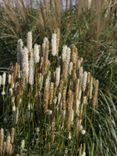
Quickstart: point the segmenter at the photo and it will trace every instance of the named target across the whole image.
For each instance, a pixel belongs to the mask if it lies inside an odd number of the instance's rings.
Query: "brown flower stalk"
[[[11,143],[13,144],[14,143],[15,135],[15,128],[11,128]]]
[[[54,83],[52,82],[51,81],[50,88],[49,101],[49,105],[51,105],[53,101],[54,93]]]
[[[79,117],[81,121],[83,120],[86,106],[87,102],[87,96],[84,96],[83,99],[80,109],[80,116]]]
[[[1,156],[3,152],[4,140],[4,129],[2,127],[0,130],[0,154]]]
[[[50,81],[50,73],[49,73],[46,79],[44,93],[44,112],[47,112],[48,110],[48,106],[49,102],[48,104],[49,100],[49,95]]]
[[[7,136],[6,145],[6,154],[9,156],[13,155],[12,154],[12,148],[11,139],[10,135]]]
[[[71,61],[74,63],[72,64],[76,64],[78,59],[78,53],[77,48],[73,45],[71,52]]]
[[[73,93],[70,89],[68,92],[68,99],[67,103],[68,117],[67,126],[68,130],[70,130],[73,119]]]
[[[93,108],[97,108],[96,107],[98,96],[99,84],[99,80],[95,80],[94,89],[93,102]]]
[[[79,112],[79,104],[80,104],[79,102],[80,98],[79,100],[80,94],[80,89],[81,91],[80,84],[80,79],[77,79],[76,83],[75,96],[75,112],[78,116]]]
[[[89,92],[89,98],[92,99],[93,89],[93,85],[94,79],[91,75],[90,85],[89,89],[90,87]]]
[[[86,94],[89,98],[90,94],[90,85],[91,77],[91,73],[89,71],[87,74],[87,93]]]
[[[48,38],[44,38],[43,45],[42,44],[43,54],[43,70],[44,74],[47,73],[49,66],[48,59],[49,47],[49,43]]]
[[[65,110],[66,110],[66,88],[64,88],[62,94],[62,109]]]

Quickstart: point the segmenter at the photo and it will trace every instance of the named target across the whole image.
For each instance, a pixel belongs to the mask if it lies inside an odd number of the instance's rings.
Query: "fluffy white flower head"
[[[27,33],[27,47],[30,53],[32,50],[32,32],[31,31]]]
[[[34,84],[34,60],[33,53],[31,53],[29,65],[29,84],[32,85]]]
[[[34,61],[35,63],[39,63],[40,57],[39,58],[40,48],[38,44],[35,44],[34,47]]]
[[[55,73],[56,77],[56,86],[58,87],[60,80],[60,67],[57,67],[56,70],[56,75]]]
[[[53,56],[57,55],[58,51],[57,50],[57,35],[58,34],[54,33],[53,32],[51,42],[52,46],[51,44],[52,48],[52,54]]]
[[[6,73],[4,72],[2,76],[2,85],[5,85],[6,83]]]
[[[22,51],[22,73],[26,80],[28,81],[29,70],[29,66],[28,55],[28,50],[25,46],[24,49]]]

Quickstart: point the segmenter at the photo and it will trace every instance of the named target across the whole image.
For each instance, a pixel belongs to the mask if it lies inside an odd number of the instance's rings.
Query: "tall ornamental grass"
[[[27,32],[27,43],[28,44],[24,45],[22,39],[18,40],[17,51],[17,61],[16,65],[10,67],[10,71],[7,73],[4,72],[0,77],[1,81],[0,85],[1,91],[1,96],[0,98],[2,103],[1,108],[1,123],[0,135],[1,139],[0,150],[1,155],[11,155],[17,153],[21,155],[25,153],[33,153],[34,152],[41,155],[78,155],[80,156],[88,154],[88,150],[86,149],[85,136],[89,133],[86,128],[86,115],[87,109],[91,107],[94,110],[96,110],[97,104],[99,85],[99,81],[93,77],[91,73],[84,70],[83,65],[83,58],[79,57],[77,49],[73,44],[70,48],[66,45],[63,46],[62,51],[60,51],[59,46],[59,28],[57,33],[53,33],[52,37],[50,42],[46,36],[44,39],[42,45],[35,44],[33,48],[32,43],[32,32]]]
[[[37,155],[43,155],[49,151],[50,155],[72,155],[72,149],[73,151],[73,155],[83,154],[89,156],[115,156],[117,152],[117,130],[116,126],[117,120],[117,95],[116,97],[117,89],[117,28],[117,6],[116,1],[108,0],[76,0],[74,4],[70,0],[66,0],[62,4],[60,0],[50,0],[48,1],[42,0],[34,6],[35,1],[31,0],[30,1],[29,5],[25,5],[23,0],[18,0],[15,5],[10,1],[4,0],[3,4],[0,8],[0,81],[0,109],[1,113],[0,118],[0,132],[2,143],[4,142],[4,149],[1,143],[2,151],[4,154],[6,150],[6,144],[14,133],[14,142],[10,141],[9,151],[23,155],[25,153],[30,152],[40,153]],[[74,104],[74,97],[77,91],[77,84],[81,84],[83,91],[83,82],[85,85],[85,81],[79,76],[83,74],[88,83],[89,75],[92,77],[90,83],[96,79],[97,86],[94,81],[94,85],[93,95],[98,93],[98,102],[95,108],[91,106],[95,100],[91,100],[87,94],[87,86],[85,91],[81,97],[81,104],[83,101],[83,97],[87,96],[85,100],[87,101],[86,110],[83,107],[83,119],[81,123],[82,124],[85,135],[80,134],[77,139],[74,124],[71,124],[70,133],[67,128],[67,124],[62,124],[63,117],[61,107],[58,108],[58,100],[55,96],[62,98],[66,97],[66,104],[73,91],[72,99],[73,109],[74,118],[73,123],[77,121]],[[52,96],[54,102],[55,118],[60,124],[55,124],[56,130],[55,141],[52,145],[48,142],[52,140],[50,134],[53,116],[53,112],[47,99]],[[66,56],[64,56],[65,51],[71,55],[69,68],[63,63]],[[79,65],[73,65],[76,55],[79,62],[80,59],[80,69],[79,71]],[[31,116],[34,120],[27,120],[27,107],[29,111],[29,119]],[[68,119],[68,113],[66,113],[64,123],[67,123]],[[95,93],[95,87],[98,86],[98,80],[99,82],[99,91]],[[77,54],[72,55],[73,50],[77,48]],[[67,69],[69,74],[66,82],[65,79]],[[74,75],[74,70],[78,69],[77,76]],[[61,128],[56,125],[62,125],[65,130],[65,134],[62,128]],[[77,82],[74,80],[78,75],[79,81]],[[48,85],[49,82],[50,89],[44,90]],[[37,146],[35,141],[38,135],[41,139],[37,139]],[[35,108],[35,106],[38,106],[37,101],[42,104]],[[44,95],[48,93],[51,94],[49,97]],[[59,149],[65,154],[58,153]],[[19,102],[21,97],[21,104],[15,105]],[[70,142],[69,136],[73,136]],[[75,149],[79,150],[74,154]],[[46,107],[42,103],[47,103]],[[34,97],[39,96],[38,100]],[[61,80],[63,81],[63,85],[61,85]],[[47,53],[43,53],[43,51],[47,51]],[[38,77],[36,73],[40,73]],[[19,123],[23,123],[20,127]],[[41,132],[38,127],[40,125]],[[27,38],[25,37],[28,32]],[[78,146],[76,149],[76,143]],[[59,113],[60,117],[57,116]],[[62,87],[63,89],[58,89]]]

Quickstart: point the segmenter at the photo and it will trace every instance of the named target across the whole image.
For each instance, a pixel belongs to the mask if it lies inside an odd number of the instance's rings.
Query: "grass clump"
[[[101,156],[116,155],[117,135],[116,125],[117,119],[116,112],[117,108],[116,105],[117,101],[116,94],[117,89],[116,70],[117,63],[116,54],[117,49],[116,22],[116,3],[110,0],[106,1],[96,0],[90,1],[82,0],[78,0],[74,6],[67,0],[65,4],[57,0],[47,2],[43,0],[34,7],[33,2],[26,6],[23,1],[17,1],[15,7],[12,2],[8,5],[7,1],[5,0],[3,6],[0,6],[0,14],[1,18],[0,25],[0,66],[9,67],[10,62],[19,63],[15,65],[11,64],[10,68],[1,68],[0,69],[2,76],[0,76],[0,91],[1,95],[0,100],[1,106],[1,114],[0,118],[1,130],[1,137],[5,144],[12,134],[12,128],[15,128],[15,142],[10,142],[10,147],[7,153],[11,151],[15,153],[25,153],[33,151],[42,155],[49,153],[49,155],[89,155]],[[80,115],[76,115],[75,111],[78,110],[73,106],[76,103],[78,88],[77,88],[80,84],[82,89],[81,103],[84,107],[80,107]],[[74,121],[71,125],[69,134],[69,126],[66,124],[69,120],[69,113],[67,105],[70,100],[74,109],[73,113],[70,106],[71,117],[74,113]],[[76,123],[79,121],[79,116],[83,118],[80,124],[84,126],[82,133],[76,131],[82,127],[77,129]],[[3,85],[2,78],[7,74],[7,80],[10,74],[11,76],[11,82]],[[31,33],[28,33],[29,42],[25,39],[26,33],[31,30],[33,34],[33,39],[32,43]],[[69,61],[64,63],[65,53],[72,53],[67,58]],[[64,120],[64,114],[60,109],[67,109],[67,113]],[[96,85],[98,88],[98,82],[100,82],[99,92],[96,91]],[[98,99],[98,106],[96,101],[97,92],[99,94]],[[9,73],[3,74],[5,69]],[[59,106],[58,102],[61,98],[62,100]],[[94,82],[92,86],[88,84],[93,82]],[[69,68],[68,70],[67,63],[69,62]],[[24,38],[24,43],[20,38]],[[3,153],[5,151],[1,145]],[[17,60],[16,57],[16,48],[17,50]],[[63,108],[60,106],[64,103]],[[75,81],[78,77],[79,81]],[[92,98],[91,96],[91,92],[93,92]],[[3,138],[3,131],[5,137]],[[64,45],[70,45],[68,47]],[[34,60],[32,59],[34,54]],[[70,140],[70,135],[72,136]]]
[[[83,59],[78,56],[77,49],[74,45],[70,48],[65,45],[63,47],[62,54],[59,50],[59,37],[57,33],[52,34],[51,42],[45,37],[42,46],[36,44],[32,48],[32,33],[28,31],[27,38],[27,47],[24,47],[21,38],[18,42],[17,51],[17,58],[18,62],[15,66],[11,66],[9,74],[4,73],[1,77],[2,81],[1,86],[1,100],[4,104],[1,112],[2,116],[1,126],[2,126],[1,132],[4,133],[5,130],[9,131],[12,127],[16,133],[13,137],[13,143],[11,140],[13,134],[9,134],[7,137],[9,140],[7,144],[12,147],[10,149],[6,149],[4,143],[8,141],[6,141],[4,135],[2,140],[1,153],[10,155],[16,152],[22,153],[23,152],[29,153],[33,150],[41,155],[46,155],[47,153],[50,155],[82,155],[83,153],[87,153],[86,149],[86,145],[84,141],[85,134],[87,131],[84,126],[85,115],[87,108],[91,105],[92,109],[96,109],[98,95],[99,81],[92,76],[90,72],[84,71],[82,64]],[[21,147],[16,143],[21,142]],[[24,143],[25,141],[25,147],[22,147]],[[55,66],[52,65],[54,61]],[[18,148],[20,150],[15,150]]]

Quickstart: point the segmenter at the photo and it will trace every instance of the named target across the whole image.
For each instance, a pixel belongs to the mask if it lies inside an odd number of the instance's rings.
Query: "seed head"
[[[4,72],[2,76],[2,85],[5,85],[6,83],[6,73]]]
[[[56,70],[56,87],[58,87],[60,80],[60,67],[57,67]]]
[[[21,65],[22,57],[22,56],[23,43],[22,39],[19,39],[17,43],[17,62],[20,66]]]
[[[11,84],[12,80],[12,75],[10,73],[8,76],[8,83]]]
[[[69,75],[71,75],[73,68],[73,62],[70,62],[69,65]]]
[[[22,151],[25,147],[25,140],[22,140],[21,143],[21,149]]]
[[[27,47],[30,53],[31,53],[32,49],[32,32],[28,32],[27,35]]]
[[[87,74],[86,70],[83,74],[83,80],[82,84],[83,92],[85,92],[87,83]]]
[[[65,45],[63,46],[62,55],[62,61],[64,62],[66,60],[67,54],[67,46]]]
[[[39,63],[40,58],[39,53],[40,55],[40,46],[36,44],[34,46],[34,61],[35,63]]]
[[[34,63],[33,52],[30,57],[29,68],[29,84],[32,85],[34,84]]]
[[[57,55],[58,51],[57,44],[57,35],[58,34],[54,33],[52,35],[51,45],[52,43],[51,47],[52,45],[52,54],[53,56]]]
[[[98,97],[99,84],[99,80],[96,80],[95,83],[94,93],[93,100],[93,106],[95,109],[97,101]]]
[[[23,79],[24,77],[26,81],[28,81],[29,69],[29,65],[28,54],[28,50],[25,46],[23,50],[22,48],[22,69]]]

